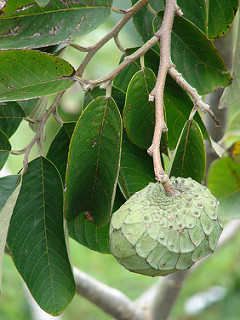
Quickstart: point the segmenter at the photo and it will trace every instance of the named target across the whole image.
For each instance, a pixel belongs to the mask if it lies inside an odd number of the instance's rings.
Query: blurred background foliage
[[[202,319],[211,320],[240,320],[240,245],[240,233],[226,245],[210,257],[190,274],[172,313],[172,319],[185,320],[198,320]],[[157,280],[135,274],[131,274],[119,265],[112,256],[91,251],[70,239],[70,247],[72,263],[84,272],[108,285],[120,290],[133,300],[137,298]],[[26,297],[26,289],[9,256],[5,255],[3,262],[3,294],[0,298],[0,319],[7,320],[34,320],[30,306]],[[85,71],[85,78],[95,79],[108,73],[117,65],[122,53],[111,41],[98,52]],[[107,320],[111,318],[80,296],[76,295],[71,303],[61,317],[65,320],[77,320],[81,319],[88,320]],[[64,121],[76,121],[82,110],[84,94],[77,83],[66,92],[61,102],[59,113]],[[76,42],[84,46],[92,45],[114,26],[122,16],[113,12],[111,17],[99,28],[82,38],[78,38]],[[20,149],[27,145],[34,135],[27,122],[23,121],[19,128],[10,141],[14,149]],[[120,40],[124,47],[133,47],[143,44],[133,25],[130,21],[120,34]],[[68,61],[77,69],[85,54],[78,51],[73,48],[69,47],[61,52],[60,56]],[[43,146],[43,155],[47,152],[49,146],[59,127],[58,124],[52,116],[47,123],[46,132],[46,140]],[[7,167],[3,168],[3,173],[9,172],[16,173],[21,169],[23,156],[10,155]],[[116,0],[113,5],[124,9],[131,6],[130,1],[126,0]],[[38,154],[37,147],[31,151],[30,160]],[[49,97],[49,105],[53,98]]]

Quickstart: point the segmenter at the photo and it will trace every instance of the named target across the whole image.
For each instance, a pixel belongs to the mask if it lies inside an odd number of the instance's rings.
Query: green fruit
[[[222,226],[217,214],[218,202],[208,189],[190,178],[185,179],[172,177],[170,180],[175,188],[179,191],[178,195],[171,197],[167,196],[162,185],[157,183],[151,183],[142,190],[136,193],[123,204],[112,216],[110,226],[110,250],[120,264],[130,271],[151,276],[163,276],[174,272],[180,270],[188,269],[197,261],[214,251],[220,235],[222,231]]]

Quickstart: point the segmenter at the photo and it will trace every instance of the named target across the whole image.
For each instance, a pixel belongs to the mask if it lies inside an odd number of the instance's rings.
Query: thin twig
[[[125,14],[121,20],[115,25],[113,29],[109,32],[93,46],[89,48],[91,49],[87,54],[76,72],[76,76],[77,76],[81,77],[86,67],[89,63],[90,61],[99,49],[104,45],[111,39],[118,35],[119,33],[128,21],[135,15],[137,11],[141,9],[149,0],[139,0],[136,4],[129,9],[125,11]]]
[[[209,105],[203,102],[202,97],[198,94],[197,90],[190,85],[183,77],[181,73],[177,71],[174,65],[173,65],[169,68],[168,72],[175,81],[188,93],[193,100],[195,107],[199,108],[202,112],[206,113],[210,113],[209,114],[218,125],[220,125],[220,123],[219,121],[211,110]]]
[[[120,41],[118,35],[114,37],[114,39],[115,43],[120,50],[124,53],[125,53],[125,50]]]
[[[160,61],[158,74],[156,84],[149,96],[149,100],[151,101],[155,100],[155,125],[153,138],[152,143],[148,150],[148,152],[153,158],[154,169],[156,180],[163,185],[167,195],[172,196],[176,194],[176,192],[163,168],[161,163],[160,150],[160,145],[161,137],[163,132],[167,132],[167,126],[164,119],[164,105],[163,98],[167,72],[172,65],[170,50],[171,40],[171,35],[173,24],[175,14],[179,11],[176,0],[167,0],[162,23],[161,27],[155,35],[160,38]]]
[[[80,83],[86,91],[95,88],[96,86],[106,82],[111,81],[123,70],[134,61],[144,54],[155,45],[159,42],[159,38],[156,36],[154,36],[149,40],[140,48],[130,55],[125,57],[124,61],[120,64],[113,70],[110,73],[103,77],[95,80],[87,80],[77,76],[74,76],[74,79]]]

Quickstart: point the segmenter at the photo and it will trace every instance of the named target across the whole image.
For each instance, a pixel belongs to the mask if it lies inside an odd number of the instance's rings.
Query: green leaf
[[[223,219],[228,220],[235,218],[240,218],[240,212],[239,210],[240,206],[240,164],[235,162],[234,160],[229,157],[224,158],[213,161],[209,169],[207,179],[207,185],[211,192],[219,199],[220,203],[220,212]]]
[[[153,89],[156,83],[156,79],[155,75],[151,69],[145,68],[136,73],[129,84],[127,91],[125,104],[123,114],[124,126],[130,140],[138,146],[142,148],[148,148],[151,144],[154,128],[154,118],[155,120],[154,111],[154,102],[149,101],[149,95]]]
[[[0,130],[2,130],[6,135],[9,138],[14,134],[22,120],[25,116],[25,113],[18,103],[14,102],[10,102],[8,103],[1,103],[0,106]]]
[[[178,5],[181,9],[184,17],[190,21],[203,32],[211,39],[223,36],[227,32],[231,25],[238,7],[238,0],[208,0],[210,1],[202,0],[193,0],[189,1],[183,0],[178,0]],[[143,40],[145,42],[151,38],[154,34],[152,26],[152,22],[158,11],[164,10],[165,6],[165,1],[152,0],[149,2],[150,6],[149,7],[145,6],[134,15],[133,21],[138,33]],[[137,0],[131,0],[132,4],[136,4]]]
[[[23,0],[20,5],[18,0],[8,0],[6,5],[2,10],[0,18],[0,45],[1,49],[32,48],[36,48],[56,44],[67,40],[71,40],[88,33],[96,28],[103,23],[110,13],[111,0],[97,0],[69,1],[52,0],[49,4],[44,7],[39,7],[34,0]]]
[[[35,0],[36,3],[41,7],[43,7],[47,5],[50,1],[51,0]]]
[[[120,154],[122,135],[122,123],[119,111],[113,99],[111,98],[100,97],[90,103],[88,107],[84,110],[76,125],[70,145],[66,183],[67,187],[65,197],[66,215],[69,220],[73,219],[84,211],[90,212],[94,219],[96,225],[101,226],[108,222],[111,214],[119,168]]]
[[[218,37],[222,36],[227,32],[230,27],[233,20],[237,11],[239,5],[238,0],[210,0],[209,2],[208,15],[209,13],[208,20],[208,36],[210,39],[214,39]]]
[[[137,31],[144,42],[145,42],[155,35],[154,34],[152,26],[152,22],[155,15],[150,11],[146,5],[135,14],[133,18],[133,22],[135,26]],[[157,12],[164,9],[165,5],[164,1],[162,0],[161,1],[157,0],[149,0],[149,4],[153,10],[153,11]],[[139,0],[131,0],[131,1],[133,5]]]
[[[95,87],[93,90],[85,92],[84,97],[83,109],[85,109],[91,101],[92,101],[98,97],[103,96],[105,96],[105,91],[102,89],[98,87]],[[122,112],[124,107],[125,99],[125,93],[121,90],[118,88],[113,86],[111,95],[112,97],[115,101],[120,111]]]
[[[237,191],[240,191],[240,165],[233,160],[229,157],[224,157],[226,158],[219,159],[213,162],[210,167],[208,172],[207,183],[208,187],[213,194],[218,198],[230,195]]]
[[[147,153],[146,150],[141,149],[129,141],[125,133],[123,137],[120,168],[119,179],[118,181],[121,189],[126,199],[127,199],[136,192],[142,189],[150,183],[148,182],[155,182],[155,175],[154,175],[152,159]]]
[[[71,86],[74,82],[66,77],[73,75],[74,69],[69,63],[58,57],[48,54],[31,50],[7,50],[0,52],[0,77],[1,81],[0,86],[0,101],[11,101],[28,99],[53,94],[65,90]]]
[[[0,292],[2,287],[2,265],[4,252],[7,236],[10,221],[15,204],[21,187],[21,180],[19,183],[19,178],[18,174],[13,176],[7,176],[0,179],[0,192],[1,196],[0,203]]]
[[[174,20],[171,45],[171,50],[172,60],[178,71],[182,74],[186,81],[190,83],[201,94],[206,94],[212,92],[217,87],[228,85],[231,77],[227,72],[227,69],[222,59],[213,45],[200,30],[187,20],[176,16]],[[160,12],[154,21],[154,30],[158,30],[162,22],[163,12]]]
[[[70,141],[74,128],[76,124],[75,122],[70,122],[68,123],[63,123],[62,127],[60,129],[53,140],[50,146],[47,154],[46,157],[55,164],[61,176],[63,182],[65,181],[65,177],[67,164],[67,159]]]
[[[81,244],[93,250],[104,253],[109,253],[109,227],[110,223],[108,222],[104,227],[98,227],[94,224],[85,218],[84,215],[81,215],[74,219],[75,220],[68,221],[68,228],[69,236]],[[114,213],[125,201],[121,192],[119,188],[117,186],[113,209]]]
[[[203,138],[201,131],[197,123],[193,119],[186,122],[179,139],[171,166],[170,167],[170,176],[181,177],[185,178],[190,177],[196,181],[200,183],[204,179],[206,166],[206,156]]]
[[[57,315],[61,313],[70,302],[75,293],[75,285],[71,267],[68,256],[64,233],[63,220],[63,188],[59,173],[54,165],[45,158],[40,157],[30,162],[27,172],[23,176],[21,191],[14,209],[10,224],[7,241],[12,257],[16,267],[26,283],[32,295],[41,308],[52,315]]]
[[[168,145],[170,150],[173,150],[175,148],[183,127],[185,123],[188,119],[193,107],[193,103],[189,96],[171,77],[167,77],[165,89],[164,100],[165,109],[166,113],[166,121],[168,129]],[[200,128],[202,132],[204,139],[209,140],[209,136],[204,124],[197,111],[194,116],[194,120],[196,121]]]
[[[3,131],[0,130],[0,170],[2,169],[5,163],[6,162],[11,150],[11,146],[8,139],[6,135]]]
[[[164,94],[164,99],[166,118],[166,122],[168,126],[168,145],[170,149],[174,149],[175,147],[182,129],[185,123],[188,119],[191,111],[193,107],[193,103],[188,94],[169,76],[167,76]],[[127,91],[127,87],[131,79],[137,71],[141,70],[140,62],[138,58],[136,61],[126,68],[115,78],[114,82],[114,86],[118,87],[125,92]],[[151,69],[157,77],[159,62],[159,54],[152,50],[149,50],[144,56],[144,62],[145,66]],[[194,115],[194,119],[198,124],[202,131],[204,138],[205,139],[209,140],[209,136],[201,118],[198,112]],[[138,48],[127,49],[127,54],[131,54]],[[127,55],[123,55],[122,60]],[[166,142],[163,146],[166,146]]]

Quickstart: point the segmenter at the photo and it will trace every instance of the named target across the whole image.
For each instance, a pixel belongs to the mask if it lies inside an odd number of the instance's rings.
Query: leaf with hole
[[[99,97],[91,102],[83,112],[76,125],[71,141],[70,146],[66,179],[65,207],[67,218],[70,220],[75,218],[84,211],[90,212],[97,226],[101,226],[105,224],[109,221],[112,210],[113,200],[114,200],[119,167],[122,133],[122,122],[120,114],[115,102],[112,98]]]
[[[74,73],[74,69],[69,63],[58,57],[52,56],[52,55],[32,50],[7,50],[0,52],[0,77],[1,81],[0,86],[0,101],[10,101],[23,100],[57,93],[67,89],[75,82],[69,78]]]
[[[32,295],[41,308],[52,315],[57,315],[61,313],[71,301],[75,293],[75,285],[66,245],[63,224],[63,187],[59,173],[56,168],[50,161],[45,158],[39,157],[29,163],[28,170],[23,174],[22,185],[18,199],[14,209],[10,224],[7,241],[11,254],[12,258],[17,269],[26,283]]]
[[[2,130],[6,135],[9,138],[14,134],[20,124],[22,120],[25,116],[25,113],[21,107],[17,102],[10,102],[8,103],[0,103],[0,130]]]
[[[178,141],[174,156],[171,165],[169,169],[170,173],[170,176],[181,177],[185,178],[190,177],[194,180],[200,183],[204,179],[205,175],[206,163],[206,155],[204,143],[202,133],[197,123],[193,120],[188,120],[185,124]]]
[[[34,48],[47,46],[59,43],[66,40],[70,41],[80,36],[82,36],[93,30],[103,23],[110,13],[110,9],[112,2],[111,0],[101,0],[65,1],[53,0],[47,5],[43,7],[39,7],[34,0],[25,0],[21,4],[15,0],[8,0],[6,6],[2,9],[0,17],[0,45],[1,49]]]

